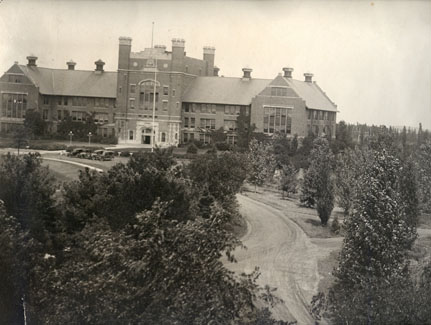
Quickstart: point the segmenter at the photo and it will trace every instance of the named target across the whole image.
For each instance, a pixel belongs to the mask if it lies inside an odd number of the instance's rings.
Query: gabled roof
[[[39,92],[43,94],[50,95],[75,96],[116,98],[117,76],[117,72],[107,72],[97,73],[94,71],[74,70],[54,69],[37,67],[33,66],[19,65],[20,68],[29,79],[39,88]]]
[[[257,95],[272,81],[268,79],[256,79],[252,78],[248,80],[244,80],[241,78],[219,77],[196,77],[185,92],[183,96],[183,102],[209,103],[218,104],[243,105],[250,105],[253,97]]]
[[[299,95],[298,96],[305,100],[306,107],[310,109],[324,110],[337,112],[337,107],[321,89],[315,82],[308,82],[291,79],[287,78],[284,78],[295,92]]]

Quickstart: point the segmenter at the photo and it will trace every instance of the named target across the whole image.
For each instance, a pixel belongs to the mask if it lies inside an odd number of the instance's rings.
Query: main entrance
[[[150,128],[144,128],[146,129],[142,129],[141,139],[141,143],[144,144],[151,144],[151,137],[152,129]]]

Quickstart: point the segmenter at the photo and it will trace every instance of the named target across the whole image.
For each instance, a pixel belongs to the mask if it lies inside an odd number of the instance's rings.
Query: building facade
[[[279,133],[303,137],[310,133],[334,137],[337,107],[312,79],[313,74],[304,73],[305,80],[292,79],[293,68],[286,68],[273,79],[260,79],[252,77],[252,68],[242,68],[242,77],[236,78],[218,76],[219,69],[215,66],[215,48],[208,46],[203,47],[203,57],[199,59],[186,56],[184,39],[172,39],[171,52],[163,45],[157,45],[139,52],[132,52],[132,38],[119,37],[118,68],[116,72],[103,71],[104,62],[100,60],[95,62],[96,67],[94,71],[75,70],[75,62],[67,61],[67,69],[53,69],[37,67],[37,57],[29,56],[27,65],[14,64],[0,79],[0,132],[8,132],[23,122],[26,110],[36,110],[48,122],[50,132],[56,132],[58,123],[65,118],[71,117],[73,121],[84,121],[89,114],[98,125],[98,133],[103,136],[116,136],[120,144],[139,146],[174,146],[196,140],[206,143],[211,143],[211,135],[215,130],[224,132],[228,143],[236,144],[238,121],[254,127],[254,132],[261,132],[270,136]]]

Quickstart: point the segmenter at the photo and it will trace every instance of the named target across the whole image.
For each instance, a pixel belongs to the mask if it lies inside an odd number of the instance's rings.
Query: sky
[[[132,38],[132,51],[138,52],[151,45],[152,25],[154,21],[154,44],[164,44],[170,51],[172,38],[184,38],[187,56],[202,58],[203,46],[216,47],[215,63],[220,69],[220,76],[241,77],[243,67],[253,68],[252,77],[272,79],[282,72],[283,67],[294,67],[293,78],[303,80],[305,71],[314,73],[313,79],[337,105],[339,112],[337,119],[353,123],[417,127],[419,123],[431,131],[431,1],[238,1],[100,1],[0,0],[0,69],[3,73],[16,61],[24,65],[29,54],[38,56],[38,66],[64,69],[69,58],[77,62],[76,69],[94,70],[94,61],[100,58],[106,62],[105,70],[116,71],[118,62],[118,38],[125,35]]]

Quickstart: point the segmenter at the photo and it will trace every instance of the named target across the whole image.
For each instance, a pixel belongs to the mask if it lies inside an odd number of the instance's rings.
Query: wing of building
[[[312,79],[313,74],[304,73],[305,80],[292,79],[293,68],[283,68],[283,72],[271,79],[259,79],[252,76],[252,68],[243,68],[241,77],[235,78],[218,76],[219,69],[215,65],[215,47],[204,46],[202,59],[187,57],[185,50],[185,40],[173,38],[171,51],[166,51],[166,46],[160,45],[137,52],[131,52],[132,38],[120,37],[119,44],[118,70],[114,72],[104,71],[104,61],[95,61],[95,71],[76,70],[74,61],[68,61],[66,69],[51,69],[36,66],[37,57],[29,55],[27,65],[14,64],[0,79],[1,100],[0,105],[0,132],[7,133],[23,122],[25,114],[28,110],[38,111],[49,126],[49,132],[57,132],[57,127],[62,120],[69,119],[77,123],[86,121],[90,115],[98,125],[98,133],[102,136],[117,136],[119,143],[141,146],[170,146],[197,140],[206,143],[211,142],[211,131],[221,130],[226,134],[227,142],[236,144],[239,117],[249,126],[254,125],[254,131],[272,135],[278,133],[303,137],[309,133],[335,136],[335,128],[337,107]]]

